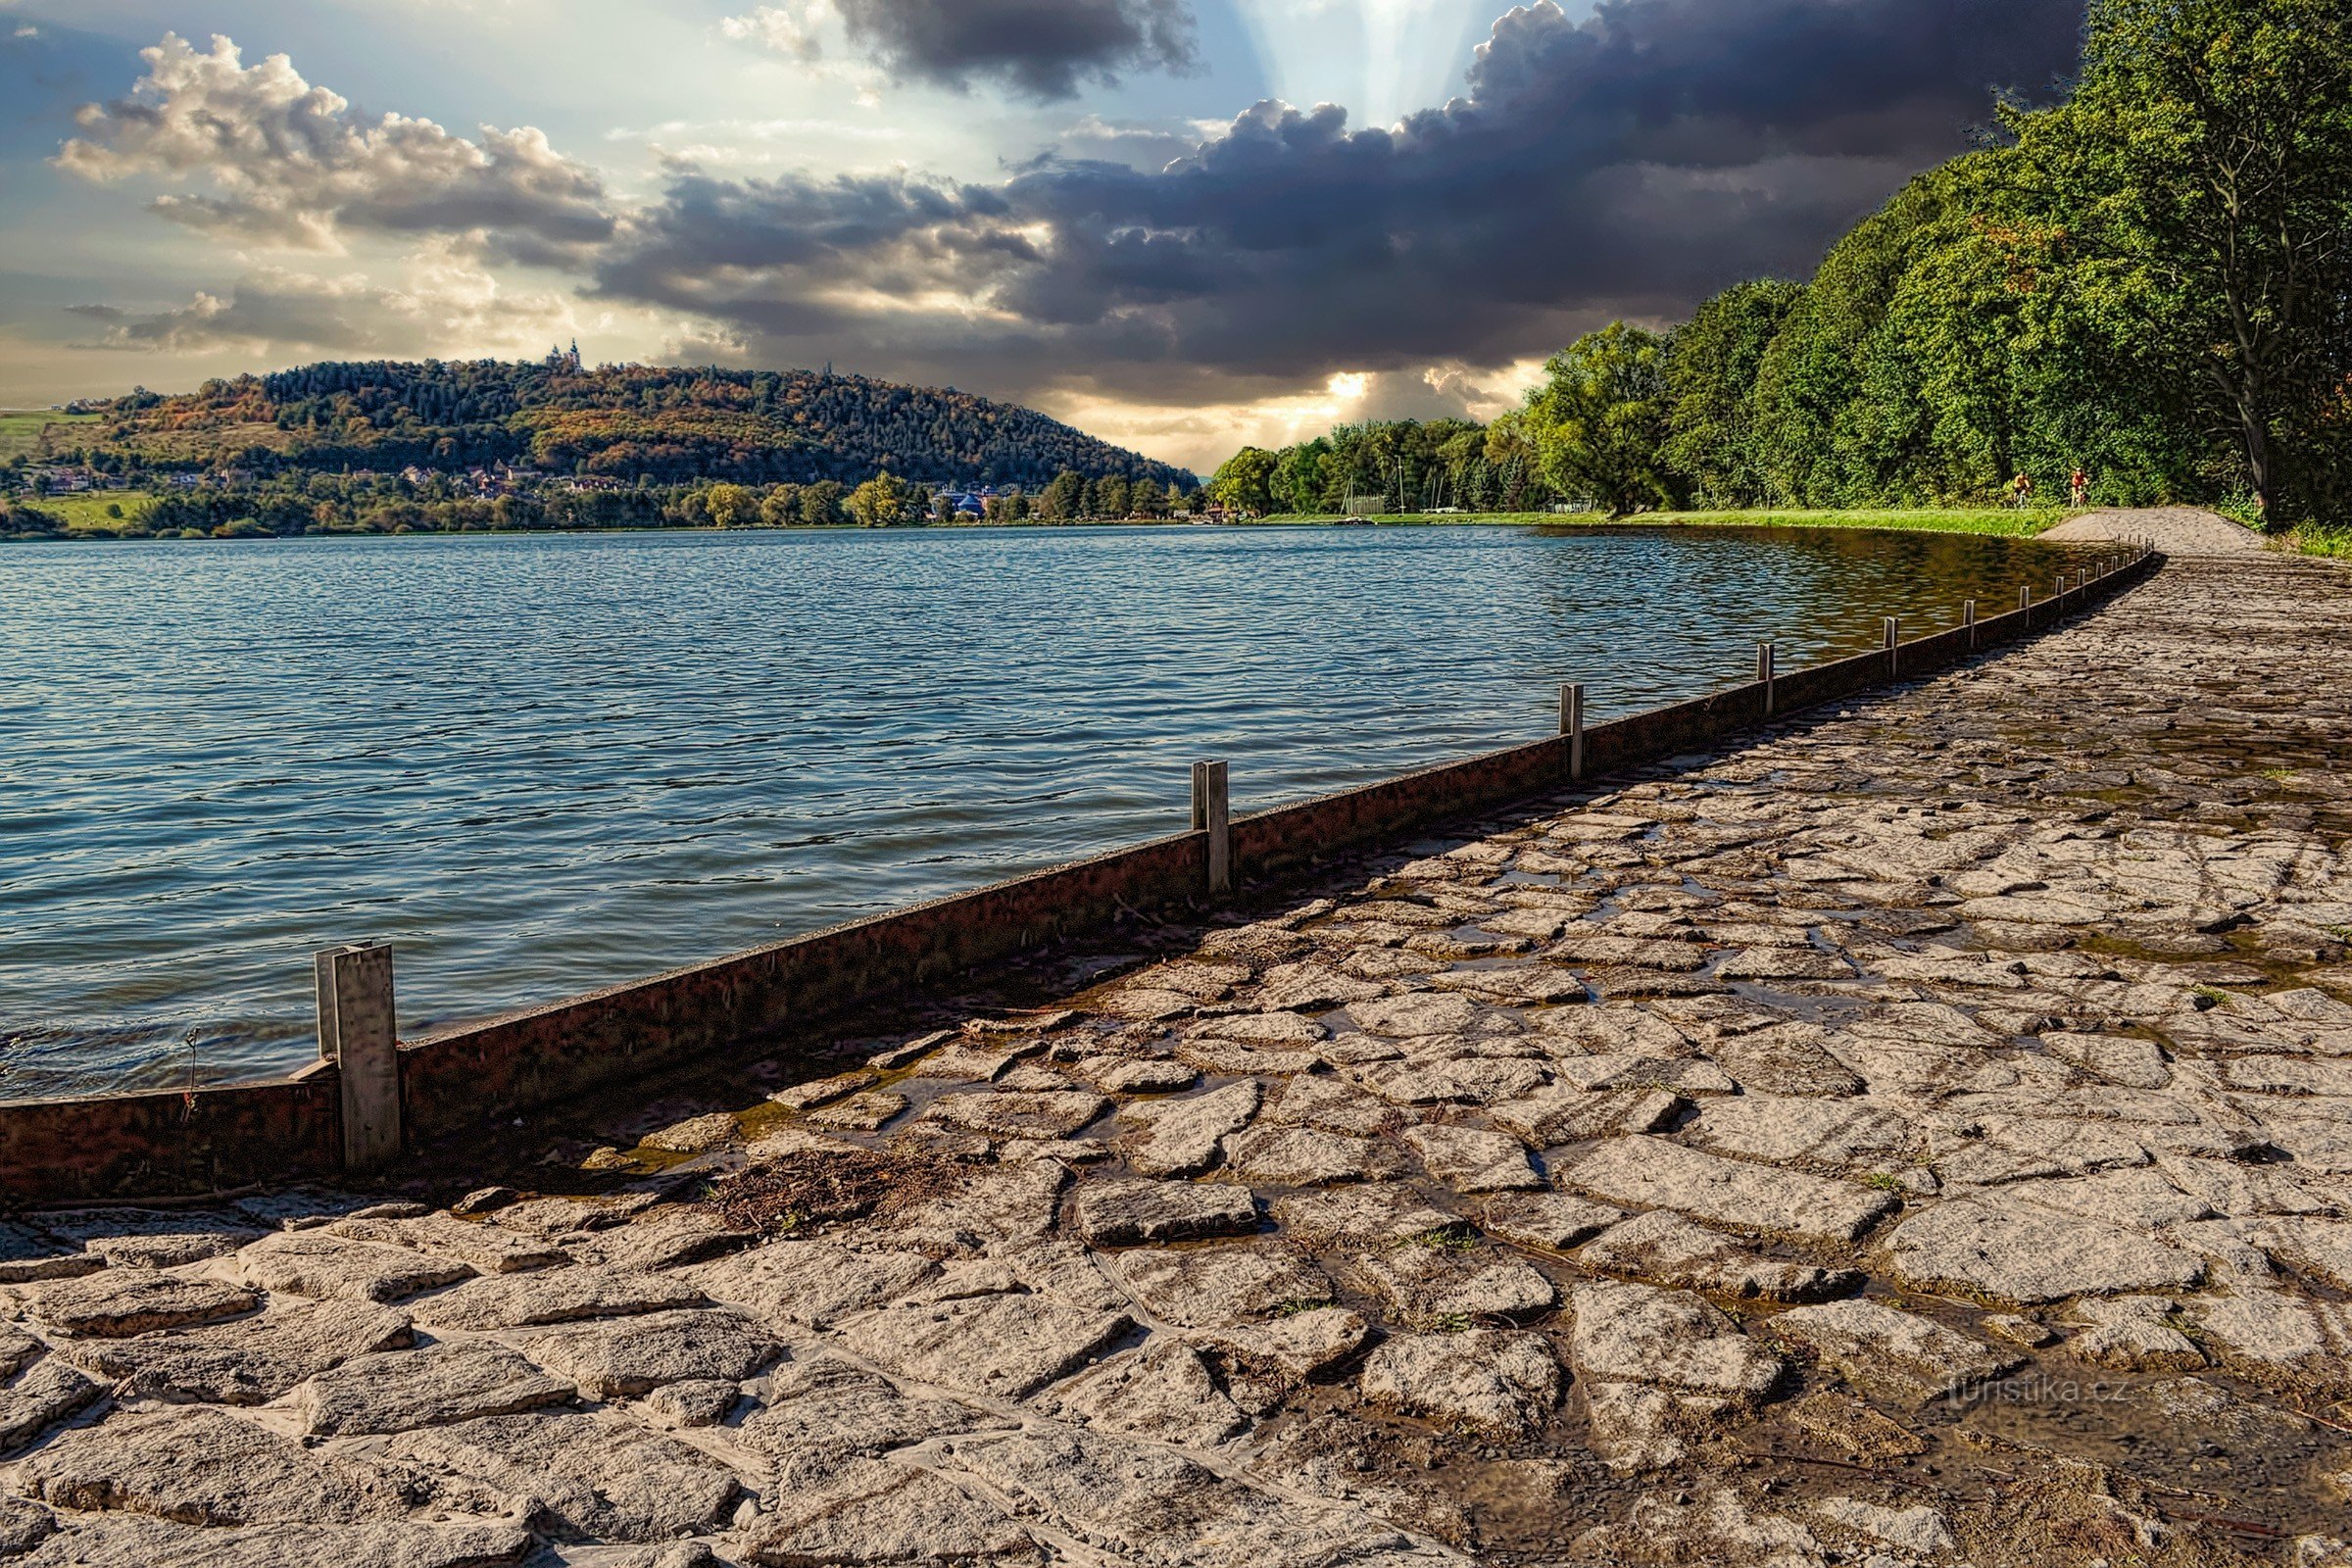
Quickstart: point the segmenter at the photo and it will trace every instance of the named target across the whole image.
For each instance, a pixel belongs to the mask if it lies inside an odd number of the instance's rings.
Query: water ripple
[[[1230,758],[1238,809],[1252,809],[1548,733],[1560,681],[1585,680],[1597,718],[1745,679],[1757,639],[1778,639],[1785,669],[1876,645],[1882,613],[1919,632],[1955,622],[1964,596],[2006,606],[2028,571],[2047,582],[2047,549],[1989,539],[1835,532],[1471,528],[1405,530],[977,530],[953,533],[667,534],[8,547],[0,559],[0,1093],[14,1097],[248,1076],[291,1067],[310,1054],[308,954],[332,943],[396,941],[406,1031],[616,981],[1182,828],[1191,760]]]

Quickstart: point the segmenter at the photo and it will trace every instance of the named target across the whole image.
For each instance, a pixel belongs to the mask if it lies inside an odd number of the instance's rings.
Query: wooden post
[[[1569,739],[1570,776],[1572,781],[1582,781],[1585,770],[1585,687],[1581,684],[1563,684],[1560,688],[1560,732]]]
[[[1898,666],[1899,621],[1897,617],[1889,616],[1884,618],[1884,645],[1887,657],[1888,672],[1893,674]]]
[[[315,956],[319,1047],[322,1057],[337,1062],[340,1088],[344,1163],[351,1170],[377,1169],[399,1156],[402,1132],[392,948],[381,943],[327,950]]]
[[[2022,612],[2030,612],[2033,604],[2031,584],[2021,584],[2018,609]]]
[[[1977,600],[1972,598],[1963,602],[1963,626],[1968,630],[1968,645],[1972,652],[1978,648],[1977,621]]]
[[[1228,762],[1220,760],[1197,762],[1193,768],[1193,830],[1205,832],[1205,885],[1208,893],[1230,893],[1232,886],[1231,847]]]
[[[1764,714],[1769,717],[1775,711],[1776,645],[1770,642],[1758,642],[1756,652],[1757,680],[1762,686],[1762,707]]]

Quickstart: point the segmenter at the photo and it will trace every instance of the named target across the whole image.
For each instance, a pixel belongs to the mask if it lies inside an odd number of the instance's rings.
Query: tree
[[[785,527],[800,522],[801,486],[791,484],[780,484],[769,488],[761,498],[760,505],[760,521],[766,527]]]
[[[1643,329],[1616,321],[1574,342],[1546,362],[1547,383],[1536,392],[1527,408],[1528,421],[1544,478],[1561,492],[1604,503],[1612,516],[1624,515],[1646,504],[1671,505],[1674,495],[1661,455],[1669,431],[1664,371],[1667,340]]]
[[[865,527],[885,527],[894,525],[906,519],[911,498],[907,493],[912,487],[904,485],[885,470],[857,487],[846,499],[846,508],[858,524]]]
[[[721,483],[710,486],[704,493],[703,504],[712,525],[721,529],[751,526],[760,518],[760,498],[753,491],[739,484]]]
[[[1083,510],[1084,477],[1075,470],[1064,469],[1051,481],[1037,499],[1034,514],[1039,520],[1065,521],[1078,517]]]
[[[1112,519],[1125,518],[1129,514],[1132,503],[1129,483],[1123,476],[1107,475],[1100,479],[1095,486],[1094,514]]]
[[[836,526],[843,518],[842,503],[846,488],[837,481],[826,479],[802,487],[800,499],[800,517],[803,524],[808,526]]]
[[[1701,305],[1690,320],[1673,333],[1665,368],[1670,433],[1664,452],[1667,463],[1693,486],[1706,505],[1752,507],[1765,498],[1765,479],[1757,459],[1754,394],[1756,375],[1765,352],[1802,291],[1802,285],[1779,279],[1762,279],[1736,284]]]
[[[2093,0],[2082,83],[2071,102],[2050,112],[2007,116],[2040,194],[2074,230],[2084,257],[2157,279],[2163,306],[2147,323],[2164,347],[2159,372],[2197,388],[2197,409],[2235,443],[2254,493],[2274,526],[2312,514],[2325,498],[2338,498],[2344,456],[2327,437],[2352,368],[2352,15],[2339,0]]]
[[[1232,511],[1261,515],[1275,510],[1270,484],[1277,463],[1273,454],[1254,446],[1244,448],[1216,470],[1207,485],[1212,501]]]
[[[1331,444],[1327,437],[1318,436],[1308,442],[1286,449],[1277,462],[1268,487],[1276,509],[1296,514],[1310,514],[1322,510],[1327,478],[1325,467]]]

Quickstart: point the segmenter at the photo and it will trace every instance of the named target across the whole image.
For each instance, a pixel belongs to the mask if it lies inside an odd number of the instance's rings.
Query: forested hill
[[[671,485],[703,480],[856,484],[885,469],[902,479],[962,486],[1042,486],[1064,470],[1192,486],[1192,475],[1094,438],[1029,410],[965,393],[817,372],[627,367],[585,369],[561,356],[546,362],[333,363],[209,383],[191,395],[147,394],[77,406],[103,417],[79,436],[85,463],[110,470],[162,471],[235,467],[263,476],[294,471],[397,470],[412,466],[446,471],[503,463],[552,473],[602,476],[633,485]]]

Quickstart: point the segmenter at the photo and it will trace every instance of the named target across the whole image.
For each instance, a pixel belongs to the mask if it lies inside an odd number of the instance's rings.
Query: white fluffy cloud
[[[252,244],[317,250],[340,250],[346,229],[412,234],[480,232],[493,252],[524,261],[562,262],[612,234],[602,182],[594,171],[560,155],[536,128],[482,128],[477,141],[456,135],[429,121],[389,114],[369,124],[340,95],[305,80],[283,54],[247,68],[233,42],[215,36],[208,52],[171,33],[141,55],[149,70],[128,97],[84,107],[77,117],[82,133],[63,146],[56,163],[74,174],[103,183],[137,178],[205,181],[211,188],[160,196],[155,209],[177,221]]]
[[[409,259],[399,279],[387,285],[360,271],[324,276],[273,267],[256,267],[223,292],[199,292],[184,305],[145,313],[109,306],[79,306],[73,313],[100,328],[100,336],[80,347],[198,355],[229,349],[258,356],[309,353],[432,354],[462,343],[474,352],[538,353],[552,340],[581,330],[575,300],[566,293],[518,291],[504,287],[463,241],[436,240]]]

